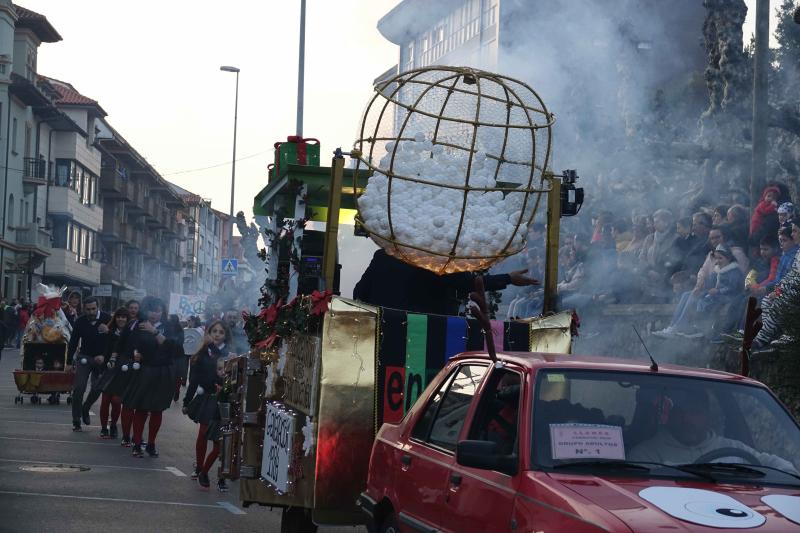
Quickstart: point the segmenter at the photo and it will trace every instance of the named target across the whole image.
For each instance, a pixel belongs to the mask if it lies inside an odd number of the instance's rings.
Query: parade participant
[[[72,409],[73,431],[81,431],[81,419],[86,426],[90,424],[89,410],[100,394],[97,383],[105,367],[105,359],[107,343],[109,315],[99,309],[97,299],[93,297],[88,297],[83,304],[83,315],[75,320],[67,354],[67,365],[72,364],[75,370],[75,374],[72,392]],[[90,375],[92,383],[92,389],[84,403],[84,395]],[[75,356],[80,342],[79,357]]]
[[[184,331],[181,325],[178,315],[173,314],[168,317],[165,335],[176,343],[175,364],[176,378],[174,395],[173,400],[178,401],[181,386],[185,385],[188,371],[189,361],[189,357],[184,350],[184,339],[185,341]]]
[[[428,314],[458,315],[460,300],[457,296],[459,292],[465,295],[474,288],[475,275],[467,272],[439,276],[428,270],[408,264],[387,254],[383,249],[379,249],[375,253],[369,265],[354,288],[353,298],[372,305]],[[525,275],[527,269],[504,274],[484,276],[485,291],[501,290],[510,284],[517,286],[537,285],[538,281]]]
[[[125,337],[121,341],[128,355],[132,359],[133,374],[130,382],[122,398],[123,405],[134,411],[133,422],[133,441],[132,456],[143,457],[142,442],[144,427],[149,417],[148,436],[145,452],[151,457],[159,456],[155,446],[156,438],[161,425],[163,411],[169,407],[173,399],[175,379],[174,362],[175,342],[166,336],[166,325],[162,322],[165,306],[159,298],[147,297],[142,301],[138,320],[126,332]]]
[[[224,351],[231,338],[231,332],[221,320],[210,324],[202,347],[191,359],[191,369],[190,380],[183,403],[183,412],[199,425],[196,443],[196,461],[192,478],[197,478],[201,489],[207,490],[210,485],[208,473],[219,453],[218,430],[219,412],[217,396],[222,385],[222,373],[220,369],[225,357]],[[206,458],[207,444],[209,440],[214,442],[212,452]],[[227,490],[224,480],[220,479],[218,483],[219,490],[223,492]]]
[[[107,356],[107,367],[98,383],[98,387],[102,392],[100,412],[101,424],[101,433],[100,438],[107,439],[116,439],[118,435],[116,425],[121,413],[121,405],[120,394],[125,391],[116,389],[123,389],[121,381],[123,372],[120,368],[122,365],[116,352],[120,338],[129,322],[128,310],[124,307],[120,307],[115,312],[108,325],[109,329],[106,352]],[[129,416],[127,426],[123,420],[123,436],[129,440],[130,434],[130,423],[133,419]],[[108,426],[109,408],[111,416],[110,431]],[[125,374],[126,378],[130,374]],[[126,367],[126,371],[130,369]]]
[[[66,302],[63,304],[62,309],[70,325],[74,328],[76,320],[79,318],[81,310],[81,292],[74,291],[69,294]]]
[[[109,358],[110,367],[107,371],[109,377],[102,391],[112,396],[112,404],[115,402],[121,406],[120,415],[122,438],[120,444],[124,447],[130,447],[132,443],[131,437],[134,411],[122,402],[122,398],[129,385],[134,373],[133,360],[131,354],[127,349],[127,344],[138,324],[138,318],[130,318],[130,305],[119,309],[115,315],[125,309],[128,319],[125,326],[110,345],[112,351]],[[137,313],[139,305],[137,301],[135,306]]]
[[[129,316],[130,321],[137,321],[139,317],[140,301],[131,299],[125,305],[128,310]]]

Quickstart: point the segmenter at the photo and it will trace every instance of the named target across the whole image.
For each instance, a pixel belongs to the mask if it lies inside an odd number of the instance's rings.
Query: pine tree
[[[776,299],[771,310],[774,316],[777,318],[783,334],[787,335],[794,340],[788,348],[789,351],[796,350],[800,344],[800,270],[797,269],[797,260],[795,266],[780,283],[781,292],[780,296]]]
[[[800,78],[800,26],[793,21],[793,14],[795,9],[794,0],[783,0],[782,4],[776,10],[778,22],[775,33],[779,48],[775,50],[775,57],[785,96],[797,98],[797,83]]]

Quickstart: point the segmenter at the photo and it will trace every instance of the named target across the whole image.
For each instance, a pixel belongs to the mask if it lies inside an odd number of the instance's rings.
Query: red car
[[[639,361],[530,353],[499,354],[496,364],[482,353],[465,353],[451,360],[432,382],[399,424],[384,424],[377,435],[371,455],[367,488],[358,500],[373,532],[594,532],[713,531],[757,528],[761,532],[800,531],[800,428],[786,409],[761,382],[717,371],[663,365],[657,369]]]

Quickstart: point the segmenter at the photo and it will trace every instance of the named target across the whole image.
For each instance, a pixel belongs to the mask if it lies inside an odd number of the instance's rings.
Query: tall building
[[[184,259],[180,252],[186,237],[186,224],[181,222],[184,202],[165,179],[111,126],[103,121],[98,128],[98,145],[102,153],[101,196],[105,214],[98,249],[103,261],[101,272],[102,294],[109,298],[113,305],[121,304],[128,295],[145,293],[168,300],[171,292],[180,292],[181,282],[180,275]]]
[[[186,215],[187,233],[183,249],[184,262],[182,272],[182,293],[190,295],[211,295],[219,289],[222,278],[221,266],[223,258],[227,257],[228,241],[231,230],[232,221],[228,215],[211,208],[211,201],[178,186],[170,183],[171,188],[182,198],[186,206]]]
[[[78,219],[95,228],[96,215],[75,193],[71,195],[62,190],[54,191],[48,185],[48,178],[54,170],[56,158],[65,154],[77,160],[77,155],[58,152],[58,141],[68,137],[74,140],[73,153],[88,137],[85,120],[81,126],[73,114],[67,113],[54,103],[59,97],[54,87],[37,75],[38,48],[41,44],[60,41],[61,37],[44,16],[11,3],[7,0],[0,0],[0,159],[2,163],[0,178],[3,200],[0,221],[0,294],[5,298],[28,297],[34,284],[42,280],[47,259],[54,270],[63,274],[75,263],[74,271],[88,271],[88,282],[92,279],[88,246],[67,254],[65,242],[61,249],[53,250],[51,244],[53,225],[47,215],[48,205],[55,197],[69,202],[76,214],[67,218]]]
[[[46,282],[61,286],[76,287],[96,287],[100,282],[102,257],[98,249],[98,238],[103,226],[103,210],[99,194],[99,184],[101,169],[101,154],[95,142],[100,121],[107,115],[98,102],[81,94],[69,83],[41,76],[39,82],[53,91],[53,100],[57,108],[72,119],[83,131],[53,131],[53,145],[50,156],[52,172],[46,188],[47,226],[52,232],[52,250],[44,265],[43,276]]]
[[[386,39],[398,46],[397,64],[379,76],[376,83],[390,78],[397,73],[438,64],[474,67],[514,77],[532,86],[557,118],[554,128],[555,156],[555,169],[562,163],[587,168],[609,159],[608,152],[643,138],[658,129],[658,109],[669,109],[675,136],[689,137],[705,102],[703,75],[706,57],[702,42],[706,10],[698,0],[559,0],[543,2],[512,0],[445,0],[438,2],[403,0],[378,21],[377,28]],[[400,90],[401,99],[410,92]],[[685,108],[691,112],[676,111]]]

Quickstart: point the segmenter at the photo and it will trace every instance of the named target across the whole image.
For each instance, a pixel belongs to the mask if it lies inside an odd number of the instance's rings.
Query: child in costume
[[[222,388],[224,371],[224,350],[231,337],[230,332],[222,321],[215,321],[209,326],[203,347],[192,357],[189,383],[184,400],[184,412],[195,422],[199,424],[196,446],[196,465],[192,477],[198,479],[201,490],[208,490],[210,483],[208,473],[218,456],[220,448],[219,440],[219,424],[220,416],[218,402],[218,395]],[[219,479],[217,488],[222,492],[228,491],[224,479]],[[213,442],[213,450],[206,456],[208,440]]]

